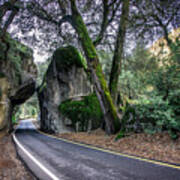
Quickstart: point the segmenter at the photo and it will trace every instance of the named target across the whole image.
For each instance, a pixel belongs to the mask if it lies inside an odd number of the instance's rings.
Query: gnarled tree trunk
[[[78,34],[83,49],[85,54],[90,72],[91,77],[95,88],[96,94],[99,100],[100,104],[104,117],[104,118],[106,125],[106,132],[107,134],[111,134],[117,132],[120,128],[120,124],[116,108],[112,101],[108,87],[102,71],[102,70],[96,50],[90,37],[89,36],[87,29],[80,14],[77,9],[76,5],[75,0],[70,0],[71,4],[72,16],[72,24]]]

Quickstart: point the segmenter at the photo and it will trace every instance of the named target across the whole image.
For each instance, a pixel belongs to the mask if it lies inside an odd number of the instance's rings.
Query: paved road
[[[24,147],[27,150],[53,174],[59,179],[66,180],[180,180],[180,169],[177,169],[158,165],[134,159],[108,153],[73,144],[52,138],[41,134],[37,132],[34,126],[31,121],[27,120],[21,122],[15,134],[17,139]],[[38,178],[43,180],[47,180],[52,179],[48,175],[29,159],[25,153],[17,146],[18,153],[25,162],[30,169]]]

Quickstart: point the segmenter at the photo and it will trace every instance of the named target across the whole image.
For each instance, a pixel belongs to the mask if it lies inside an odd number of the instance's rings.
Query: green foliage
[[[75,47],[71,46],[66,46],[68,47],[62,47],[56,50],[53,56],[54,61],[55,60],[57,68],[60,69],[66,69],[72,66],[72,65],[76,65],[76,66],[85,68],[86,70],[87,66],[86,61],[83,57],[81,53],[79,52],[78,51]]]
[[[91,94],[91,95],[83,97],[83,99],[79,101],[74,101],[70,100],[64,101],[64,102],[60,104],[59,109],[60,111],[64,116],[69,118],[72,122],[74,127],[75,127],[76,122],[80,122],[81,126],[83,130],[87,130],[88,123],[91,119],[94,127],[92,128],[96,128],[99,127],[102,121],[102,113],[100,107],[99,102],[95,94]]]
[[[141,99],[136,106],[136,116],[144,126],[144,130],[146,127],[146,122],[148,126],[148,122],[149,123],[161,131],[164,129],[170,128],[174,128],[173,127],[171,123],[172,122],[175,120],[174,117],[174,113],[170,107],[169,106],[169,102],[162,99],[162,97],[156,96],[154,96],[154,97],[146,99]]]
[[[109,78],[111,69],[112,60],[113,54],[111,52],[107,52],[103,50],[99,50],[98,52],[98,56],[100,60],[100,64],[101,62],[103,72],[107,81],[109,82]]]
[[[36,114],[36,110],[33,108],[31,111],[32,116],[35,116]]]
[[[135,131],[136,126],[134,126],[135,124],[139,122],[140,128],[140,130],[142,130],[147,133],[152,134],[156,132],[168,131],[171,137],[173,138],[177,138],[177,132],[180,131],[180,123],[177,117],[173,108],[170,104],[168,100],[164,101],[161,96],[151,96],[153,97],[143,98],[139,99],[134,105],[128,106],[125,112],[122,120],[123,124],[123,129],[122,129],[124,132]]]
[[[33,53],[32,50],[30,48],[24,45],[16,40],[12,39],[10,35],[7,32],[6,34],[3,38],[5,39],[3,40],[0,39],[0,60],[4,61],[8,61],[8,66],[10,66],[14,71],[13,75],[14,75],[16,80],[17,80],[19,83],[22,70],[22,65],[23,61],[26,61],[30,56],[31,58]]]
[[[136,74],[146,74],[148,72],[152,72],[152,70],[157,69],[158,69],[158,64],[157,59],[156,59],[152,56],[151,55],[148,51],[148,50],[145,49],[145,45],[139,44],[137,44],[137,45],[134,49],[131,55],[127,56],[125,61],[124,64],[124,69],[127,70],[128,70]]]
[[[115,142],[116,141],[124,137],[125,137],[125,131],[124,130],[120,130],[120,131],[115,138]]]
[[[179,55],[179,46],[177,42],[172,45],[171,51],[173,50],[170,56],[163,59],[161,58],[150,57],[145,51],[143,54],[142,50],[136,50],[134,56],[135,57],[129,57],[126,63],[121,75],[119,79],[120,92],[122,97],[127,97],[131,99],[130,104],[123,105],[120,110],[123,112],[122,127],[120,132],[117,137],[117,139],[124,136],[130,131],[139,132],[143,131],[150,134],[163,131],[168,131],[169,135],[175,140],[178,136],[178,132],[180,132],[180,70]],[[141,59],[140,54],[142,57]]]
[[[53,58],[49,58],[44,62],[39,62],[37,63],[38,73],[37,82],[36,80],[37,86],[43,85],[42,84],[43,80],[46,74],[46,72],[50,63],[52,59]]]
[[[172,108],[174,112],[177,117],[177,119],[180,119],[180,89],[176,89],[176,90],[170,92],[169,94],[168,101],[169,99],[169,104]]]
[[[14,124],[18,123],[17,122],[15,115],[13,115],[12,118],[12,123]]]
[[[150,80],[153,84],[157,91],[159,95],[163,95],[164,99],[167,99],[172,90],[173,91],[174,91],[180,88],[180,69],[179,71],[180,66],[178,65],[172,64],[174,65],[169,65],[165,67],[164,66],[157,71],[153,72],[153,76],[151,76]]]
[[[35,93],[34,95],[23,104],[19,106],[16,106],[14,110],[14,113],[16,117],[16,119],[21,119],[32,118],[36,118],[39,112],[39,108],[37,96]]]
[[[158,70],[158,63],[155,58],[151,56],[148,52],[142,45],[138,44],[136,48],[133,50],[132,54],[126,57],[122,66],[121,74],[119,77],[119,91],[121,92],[121,96],[123,97],[125,96],[131,99],[137,99],[139,95],[143,95],[149,93],[148,91],[153,88],[149,79],[152,75],[152,71],[155,70],[159,71]]]

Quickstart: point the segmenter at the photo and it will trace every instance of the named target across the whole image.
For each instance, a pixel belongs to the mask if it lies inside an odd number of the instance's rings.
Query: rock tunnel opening
[[[39,118],[39,104],[37,96],[37,95],[36,91],[27,101],[22,104],[19,105],[15,107],[13,111],[12,120],[13,124],[17,124],[20,120],[31,119],[33,119],[38,120]]]

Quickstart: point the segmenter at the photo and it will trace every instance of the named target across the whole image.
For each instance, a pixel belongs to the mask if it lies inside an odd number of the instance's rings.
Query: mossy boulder
[[[83,97],[87,96],[93,92],[93,87],[86,72],[87,64],[86,66],[86,61],[81,54],[76,48],[71,46],[66,47],[61,47],[57,49],[54,53],[50,63],[46,72],[44,76],[42,84],[38,87],[38,96],[40,105],[41,117],[40,125],[42,130],[48,132],[62,133],[69,132],[73,132],[75,128],[74,127],[76,123],[75,121],[71,122],[71,120],[65,115],[59,111],[59,106],[62,102],[66,106],[66,101],[71,104],[71,103],[77,107],[78,112],[84,103],[84,109],[87,104],[87,97],[85,102],[77,101],[80,99],[84,99]],[[89,115],[92,108],[90,110],[88,106],[84,111],[86,112],[79,114],[85,118],[85,115],[88,111]]]
[[[86,69],[87,67],[86,61],[83,57],[82,55],[75,47],[71,46],[66,46],[68,47],[62,47],[56,50],[53,56],[54,61],[55,59],[57,69],[59,70],[64,69],[68,69],[72,67],[73,65],[77,65],[76,66],[81,68],[81,67]]]

